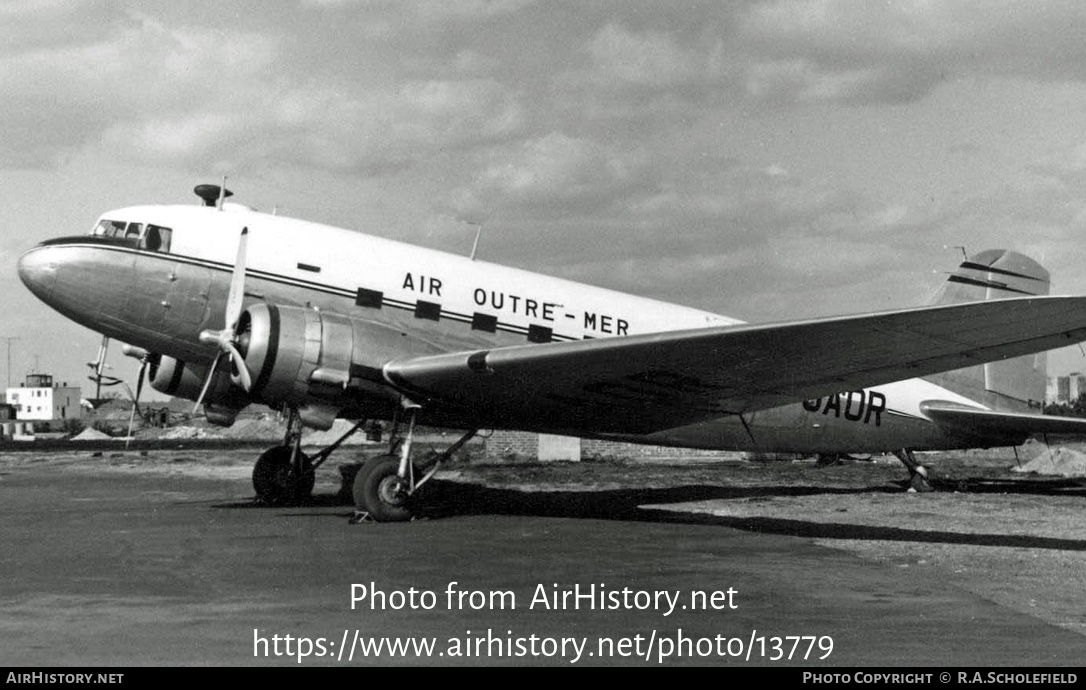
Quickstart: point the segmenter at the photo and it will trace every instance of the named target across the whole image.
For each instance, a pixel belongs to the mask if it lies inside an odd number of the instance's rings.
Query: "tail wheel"
[[[410,499],[406,481],[398,476],[399,459],[393,456],[379,456],[366,463],[356,475],[353,486],[353,496],[357,510],[367,512],[377,522],[397,522],[409,520],[412,515],[408,504]]]
[[[258,459],[253,469],[252,480],[258,499],[269,505],[281,505],[301,502],[307,499],[312,493],[315,481],[315,475],[310,459],[302,453],[302,472],[300,477],[294,475],[291,459],[292,450],[290,446],[283,445],[274,447],[264,452]]]

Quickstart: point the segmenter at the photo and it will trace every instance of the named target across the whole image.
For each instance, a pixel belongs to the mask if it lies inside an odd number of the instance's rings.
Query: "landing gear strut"
[[[455,443],[436,457],[420,478],[416,479],[416,467],[411,455],[414,427],[419,407],[410,404],[407,408],[408,421],[406,434],[400,437],[398,424],[394,426],[390,440],[390,453],[370,459],[364,464],[355,477],[353,485],[355,512],[352,522],[360,522],[370,519],[380,522],[407,521],[413,517],[411,502],[417,492],[457,450],[475,436],[477,429],[470,430]]]
[[[894,452],[894,454],[906,467],[910,471],[909,490],[916,492],[930,492],[935,491],[929,481],[927,468],[917,462],[912,450],[906,448]]]

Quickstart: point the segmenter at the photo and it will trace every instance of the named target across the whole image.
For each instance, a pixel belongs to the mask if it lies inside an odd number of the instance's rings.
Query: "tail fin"
[[[933,305],[1050,294],[1050,274],[1039,263],[1021,254],[1007,250],[985,250],[966,260],[951,274],[932,300]],[[979,402],[995,410],[1018,411],[1039,410],[1043,405],[1046,389],[1046,353],[1038,353],[926,377],[929,381]]]

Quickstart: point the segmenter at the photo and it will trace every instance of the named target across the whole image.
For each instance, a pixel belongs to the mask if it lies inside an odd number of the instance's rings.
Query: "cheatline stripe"
[[[960,264],[960,267],[1015,277],[1042,282],[1047,282],[1046,279],[1002,269],[967,261]]]
[[[1026,295],[1036,296],[1036,293],[1034,293],[1009,287],[1005,284],[979,280],[955,275],[948,276],[948,282],[953,282],[983,287],[1001,290]]]
[[[234,265],[185,255],[144,251],[127,247],[108,246],[94,243],[72,243],[63,246],[93,248],[145,256],[214,269],[231,274]],[[352,290],[328,284],[296,278],[262,270],[246,267],[246,274],[255,278],[292,286],[308,288],[317,291],[353,299],[357,294],[357,288]],[[414,312],[416,304],[387,297],[382,294],[382,305],[406,311]],[[497,330],[519,335],[528,335],[529,327],[498,321],[496,325]],[[472,316],[442,308],[441,317],[454,321],[470,323],[474,320]],[[575,341],[582,338],[552,332],[551,336],[552,340]]]

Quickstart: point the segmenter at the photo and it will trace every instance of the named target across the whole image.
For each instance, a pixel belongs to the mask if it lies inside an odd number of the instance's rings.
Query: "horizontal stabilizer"
[[[1021,413],[1001,412],[958,405],[951,403],[929,401],[921,404],[920,410],[938,424],[982,437],[1016,436],[1045,433],[1052,434],[1086,434],[1086,419]]]

